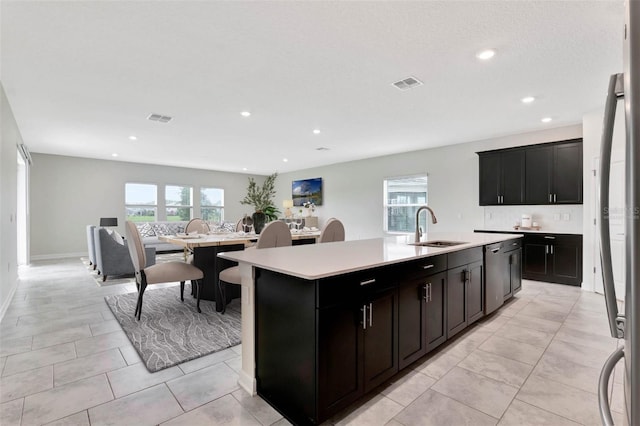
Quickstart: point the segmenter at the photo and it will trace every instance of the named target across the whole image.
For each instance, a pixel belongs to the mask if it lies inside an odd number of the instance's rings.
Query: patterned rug
[[[93,269],[88,257],[82,257],[81,260],[89,272],[96,282],[98,286],[107,286],[121,284],[135,284],[134,274],[124,275],[109,275],[106,281],[103,281],[103,276]],[[164,253],[156,254],[156,263],[162,263],[172,261],[184,261],[184,256],[182,251],[178,252]]]
[[[239,299],[235,299],[228,304],[224,315],[215,312],[215,302],[201,300],[200,306],[203,313],[197,313],[195,298],[187,295],[190,285],[185,285],[185,302],[180,302],[180,286],[156,289],[149,288],[145,291],[141,318],[138,322],[134,317],[135,308],[137,303],[137,293],[131,293],[104,297],[106,302],[150,372],[154,372],[215,352],[237,345],[241,342],[241,307]]]

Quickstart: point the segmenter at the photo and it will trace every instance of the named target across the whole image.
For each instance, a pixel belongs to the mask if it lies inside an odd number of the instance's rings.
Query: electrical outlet
[[[561,214],[557,213],[553,215],[553,220],[558,221],[560,220],[560,215]]]
[[[488,214],[487,212],[486,218],[487,216],[487,220],[491,220],[492,218],[492,214],[490,211]]]
[[[562,219],[565,221],[569,221],[570,219],[570,215],[569,213],[565,213],[562,215]]]

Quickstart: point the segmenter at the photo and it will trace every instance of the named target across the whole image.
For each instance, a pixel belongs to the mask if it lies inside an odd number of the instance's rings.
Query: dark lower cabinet
[[[582,235],[558,234],[525,234],[524,242],[522,278],[526,279],[573,285],[579,286],[582,282]]]
[[[516,293],[521,290],[522,286],[522,248],[517,248],[517,249],[507,252],[509,267],[509,289],[505,288],[505,298],[508,298],[512,296]]]
[[[484,315],[483,261],[482,247],[478,247],[448,254],[448,260],[446,305],[447,319],[447,340]]]
[[[445,296],[446,271],[431,275],[414,277],[406,280],[399,287],[399,304],[401,308],[399,312],[399,368],[401,369],[407,366],[441,344],[446,340]]]

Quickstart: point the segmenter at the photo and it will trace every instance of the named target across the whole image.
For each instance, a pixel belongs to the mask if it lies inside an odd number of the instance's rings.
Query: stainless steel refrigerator
[[[625,6],[624,49],[624,62],[623,73],[611,76],[605,110],[600,162],[601,177],[600,186],[600,210],[599,214],[601,262],[602,266],[604,290],[610,329],[612,337],[624,340],[624,344],[609,357],[602,370],[599,383],[599,401],[601,418],[604,425],[613,425],[608,396],[609,379],[616,364],[622,359],[624,363],[624,394],[626,415],[625,419],[629,425],[640,425],[640,244],[640,0],[627,0]],[[625,219],[625,252],[626,250],[624,313],[618,312],[612,267],[609,222],[609,176],[615,111],[619,99],[624,99],[625,133],[625,183],[626,187],[624,215]]]

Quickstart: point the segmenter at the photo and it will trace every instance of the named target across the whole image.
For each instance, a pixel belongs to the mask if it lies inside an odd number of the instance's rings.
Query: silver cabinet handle
[[[518,243],[512,243],[512,246],[516,246],[520,244]]]
[[[434,264],[430,264],[428,265],[424,265],[422,268],[426,270],[427,269],[433,268],[434,266]]]
[[[547,245],[545,245],[545,254],[549,254],[549,246]]]
[[[494,254],[499,252],[500,250],[500,248],[495,248],[490,250],[492,251],[490,252],[494,253]]]
[[[553,240],[557,238],[553,236],[546,236],[543,238],[547,239],[551,239]]]
[[[372,327],[372,313],[373,309],[372,307],[372,303],[369,303],[369,326]]]
[[[497,195],[497,204],[500,204],[500,197],[501,196]]]
[[[429,287],[427,288],[429,288],[428,297],[429,297],[428,301],[431,302],[432,300],[432,283],[429,283]]]
[[[618,98],[623,96],[623,73],[611,75],[609,82],[608,91],[605,108],[600,157],[600,186],[599,190],[600,208],[598,214],[600,245],[600,252],[603,280],[603,285],[611,336],[615,338],[621,338],[625,336],[621,325],[619,328],[619,318],[613,274],[612,261],[612,253],[610,239],[609,216],[609,194],[610,172],[613,131]]]
[[[360,310],[363,312],[363,318],[362,322],[363,326],[363,330],[366,330],[367,326],[367,321],[366,314],[367,316],[366,310],[367,312],[367,306],[365,305],[362,306],[364,307]]]
[[[553,202],[552,201],[552,194],[549,194],[549,203]]]
[[[552,245],[550,245],[550,254],[552,254],[553,256],[554,252],[554,246]]]
[[[368,279],[370,280],[361,281],[360,284],[362,286],[370,284],[375,283],[376,280],[374,279]]]
[[[604,365],[599,377],[598,388],[598,398],[600,415],[603,425],[608,426],[613,426],[614,424],[611,413],[608,391],[610,378],[614,368],[620,359],[624,357],[624,347],[620,347],[609,356]]]
[[[428,285],[430,284],[424,284],[423,288],[423,294],[422,299],[426,301],[428,301]]]
[[[553,194],[553,202],[556,203],[557,201],[557,194]]]

